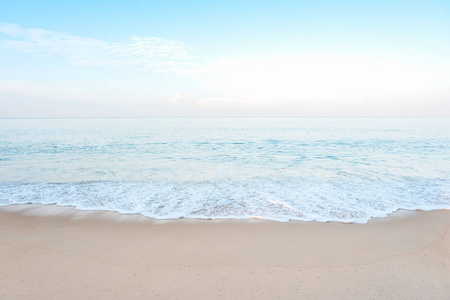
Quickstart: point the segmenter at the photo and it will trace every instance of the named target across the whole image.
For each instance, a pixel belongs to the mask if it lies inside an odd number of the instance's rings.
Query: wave
[[[196,218],[203,219],[242,219],[257,218],[280,221],[298,220],[327,222],[331,221],[344,222],[365,223],[373,217],[384,217],[399,209],[418,210],[450,209],[450,183],[444,180],[424,178],[384,181],[344,182],[319,180],[289,179],[252,178],[245,180],[212,180],[179,182],[161,181],[87,181],[63,183],[35,183],[9,182],[0,184],[0,205],[23,204],[27,203],[69,205],[84,210],[102,210],[117,211],[121,213],[136,213],[158,219]]]

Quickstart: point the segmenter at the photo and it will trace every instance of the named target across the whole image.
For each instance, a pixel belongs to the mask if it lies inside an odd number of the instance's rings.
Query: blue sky
[[[0,23],[0,117],[220,116],[450,116],[450,3],[445,1],[18,1],[1,0]]]

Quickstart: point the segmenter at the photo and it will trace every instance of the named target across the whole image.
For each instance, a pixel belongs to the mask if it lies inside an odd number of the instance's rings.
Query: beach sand
[[[0,299],[236,299],[450,299],[450,210],[424,212],[399,211],[386,218],[373,219],[367,224],[324,223],[299,221],[284,223],[261,220],[179,220],[161,221],[137,215],[123,215],[112,212],[91,212],[50,205],[15,205],[0,208]]]

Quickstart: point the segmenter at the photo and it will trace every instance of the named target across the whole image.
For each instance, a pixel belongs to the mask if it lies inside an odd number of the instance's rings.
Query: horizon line
[[[191,119],[224,118],[262,118],[368,118],[366,119],[373,118],[450,118],[450,115],[446,116],[444,115],[442,116],[162,116],[134,117],[130,116],[120,117],[119,116],[115,117],[0,117],[0,120],[17,120],[21,119],[25,120],[27,119],[31,120],[44,119],[102,119],[172,119],[179,118]]]

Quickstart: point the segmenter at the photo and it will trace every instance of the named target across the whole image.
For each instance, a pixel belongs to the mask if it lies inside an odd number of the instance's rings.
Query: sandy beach
[[[374,219],[365,224],[322,223],[314,222],[291,222],[285,223],[260,220],[178,220],[160,221],[137,215],[122,215],[114,212],[82,211],[73,208],[50,205],[14,205],[0,208],[0,299],[9,299],[245,299],[450,299],[450,210],[424,212],[399,211],[386,218]]]

